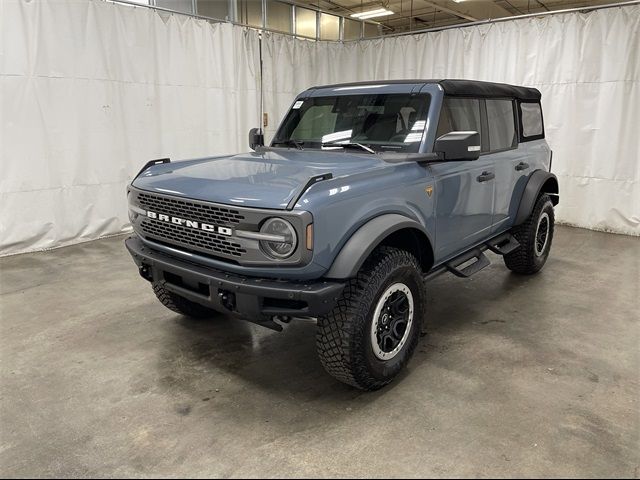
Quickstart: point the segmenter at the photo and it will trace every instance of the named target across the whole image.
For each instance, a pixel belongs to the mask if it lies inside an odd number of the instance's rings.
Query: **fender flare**
[[[330,279],[346,279],[354,277],[374,249],[389,235],[404,228],[411,228],[418,229],[429,238],[424,227],[416,221],[406,216],[399,214],[384,214],[370,220],[359,228],[346,242],[334,260],[330,268],[324,277]]]
[[[520,201],[514,224],[514,226],[522,224],[529,216],[533,210],[539,195],[545,185],[549,185],[543,190],[551,195],[553,204],[556,205],[559,203],[559,193],[557,177],[554,174],[544,170],[535,170],[531,175],[526,185]]]

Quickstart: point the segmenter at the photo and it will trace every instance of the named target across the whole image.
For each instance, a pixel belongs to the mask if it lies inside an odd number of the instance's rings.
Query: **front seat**
[[[398,113],[386,113],[384,114],[369,114],[364,123],[364,133],[366,136],[367,140],[378,141],[387,141],[396,134],[398,118]]]

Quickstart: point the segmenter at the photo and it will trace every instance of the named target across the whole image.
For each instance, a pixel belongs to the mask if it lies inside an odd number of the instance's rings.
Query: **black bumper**
[[[328,313],[334,306],[344,287],[344,283],[323,281],[299,282],[264,279],[234,275],[177,259],[171,256],[148,247],[136,236],[125,239],[125,244],[144,278],[150,281],[163,283],[166,289],[195,302],[224,313],[234,313],[261,324],[274,327],[263,320],[276,315],[285,316],[308,316],[315,317]]]

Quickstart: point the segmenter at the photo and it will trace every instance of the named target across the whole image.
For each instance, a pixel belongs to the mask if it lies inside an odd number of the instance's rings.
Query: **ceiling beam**
[[[450,14],[431,7],[427,7],[414,10],[413,12],[406,10],[401,13],[398,13],[392,16],[379,20],[385,24],[394,25],[400,23],[406,23],[408,27],[407,19],[412,18],[424,17],[419,19],[420,21],[425,22],[424,18],[431,17],[431,20],[428,20],[429,23],[433,23],[433,17],[436,16],[436,23],[447,20],[452,20],[459,21],[460,18],[456,15]]]
[[[421,0],[420,3],[446,13],[471,21],[476,21],[480,19],[465,13],[456,8],[451,8],[442,4],[446,3],[456,3],[454,2],[449,2],[446,0],[437,2],[433,1]],[[361,4],[347,7],[347,6],[342,5],[335,0],[321,0],[352,12],[354,8],[362,9],[365,10],[369,7],[374,6],[380,6],[383,2],[380,0],[366,1]],[[408,10],[404,10],[400,13],[407,15],[402,15],[402,17],[409,17],[417,14],[420,10],[424,11],[424,8],[413,10],[413,14]],[[510,13],[505,10],[506,15]],[[377,20],[384,22],[384,19]]]
[[[480,19],[462,12],[456,9],[449,8],[444,6],[439,3],[434,2],[430,1],[423,1],[422,3],[426,4],[436,9],[459,17],[465,19],[472,21],[476,21]]]
[[[353,13],[357,12],[353,9],[356,7],[345,6],[341,4],[337,1],[329,0],[321,0],[321,2],[325,3],[331,6],[331,7],[326,10],[331,10],[336,9],[343,10],[346,12]],[[342,12],[335,12],[338,13],[344,13]]]
[[[403,9],[402,12],[398,12],[393,16],[397,18],[397,14],[405,18],[420,15],[421,11],[424,12],[424,7],[430,7],[447,14],[469,21],[476,21],[495,18],[499,18],[512,15],[510,11],[498,4],[492,0],[479,0],[457,3],[452,0],[419,0],[415,3],[421,7],[411,10]],[[332,9],[341,9],[352,14],[355,11],[365,10],[370,7],[393,4],[397,7],[397,0],[386,1],[382,0],[366,0],[357,5],[347,0],[320,0],[321,3],[331,5]],[[386,23],[385,20],[389,21],[393,20],[393,17],[389,18],[373,19],[379,22]]]
[[[512,15],[511,12],[496,2],[487,0],[466,1],[457,3],[450,0],[434,0],[428,3],[434,4],[442,9],[447,8],[450,13],[455,14],[467,19],[471,16],[477,20],[482,20],[500,18]]]

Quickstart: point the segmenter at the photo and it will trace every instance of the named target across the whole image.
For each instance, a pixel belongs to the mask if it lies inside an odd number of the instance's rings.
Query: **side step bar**
[[[496,237],[485,243],[488,249],[497,254],[501,255],[505,255],[510,253],[517,249],[520,245],[519,242],[509,233],[507,232]]]
[[[444,265],[448,271],[459,277],[467,278],[488,266],[491,262],[483,252],[488,249],[497,254],[502,255],[508,254],[520,247],[519,243],[510,233],[506,232],[469,251],[464,253],[448,262]]]
[[[459,277],[466,278],[478,272],[489,265],[490,265],[490,261],[484,254],[481,248],[476,248],[467,253],[460,256],[447,263],[446,267],[450,272]],[[458,268],[461,266],[474,259],[476,260],[463,268]]]

